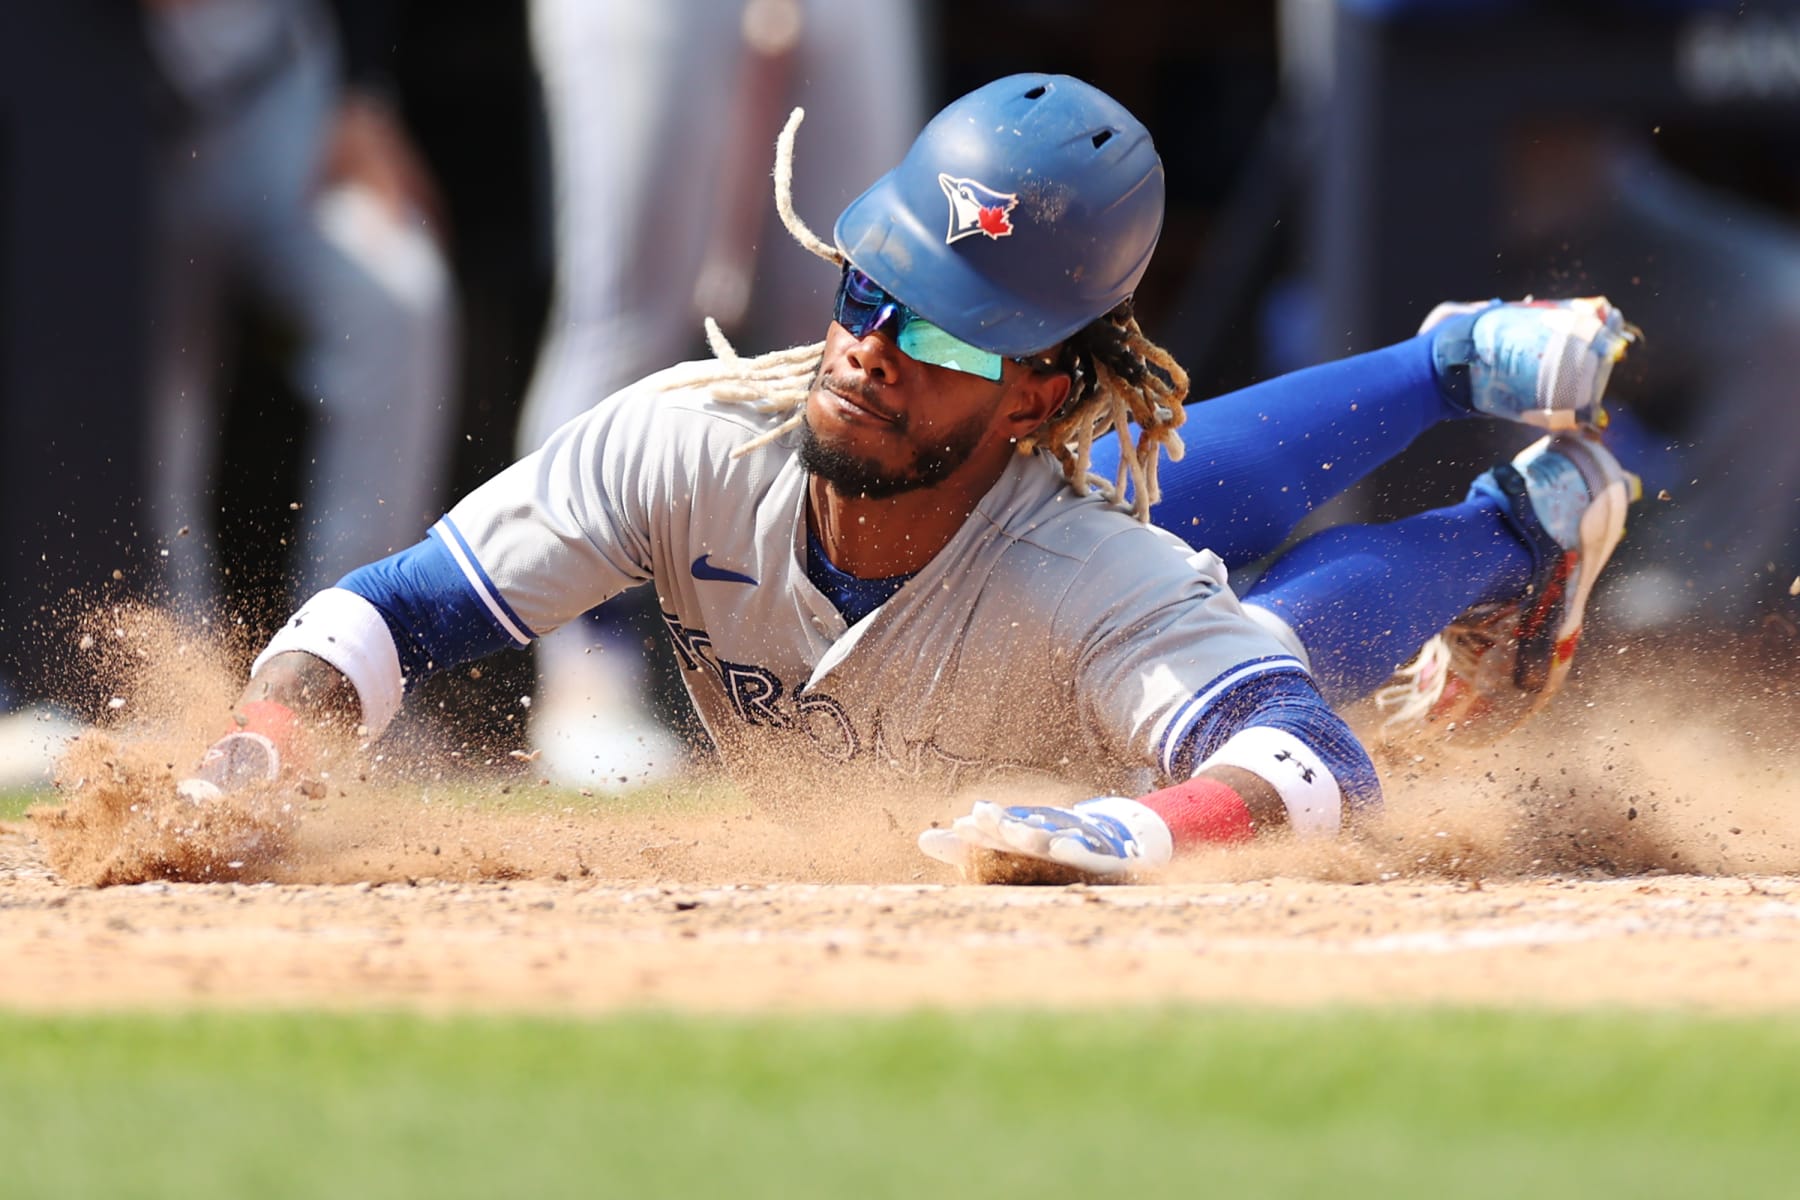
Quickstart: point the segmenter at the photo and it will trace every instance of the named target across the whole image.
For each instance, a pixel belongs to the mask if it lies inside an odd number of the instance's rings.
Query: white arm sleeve
[[[397,650],[381,612],[364,597],[340,588],[329,588],[311,597],[259,654],[252,666],[252,676],[273,656],[290,651],[305,652],[330,664],[347,677],[357,692],[364,725],[372,738],[383,732],[401,707],[404,687]]]
[[[1253,725],[1230,737],[1213,755],[1198,765],[1194,773],[1198,775],[1210,767],[1229,766],[1243,769],[1266,781],[1277,792],[1287,810],[1290,826],[1299,837],[1335,835],[1342,825],[1342,791],[1336,778],[1320,757],[1301,740],[1285,730]]]

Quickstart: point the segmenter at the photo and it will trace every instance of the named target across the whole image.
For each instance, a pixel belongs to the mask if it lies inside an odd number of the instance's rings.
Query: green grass
[[[1473,1012],[1256,1014],[1179,1010],[1150,1013],[706,1020],[643,1016],[587,1021],[308,1016],[0,1017],[0,1195],[8,1197],[663,1197],[936,1197],[981,1196],[1262,1197],[1795,1196],[1800,1184],[1800,1021],[1601,1015],[1571,1017]]]
[[[610,815],[650,814],[667,816],[737,811],[747,807],[744,798],[726,782],[710,779],[685,780],[667,785],[641,785],[582,791],[557,787],[539,787],[529,775],[479,777],[472,774],[468,777],[404,788],[405,795],[429,795],[434,802],[452,804],[483,811],[528,813],[572,808],[578,811],[603,811]],[[62,796],[49,786],[35,789],[0,789],[0,821],[19,820],[32,805],[61,803]],[[390,790],[403,791],[391,784]]]
[[[34,804],[52,801],[55,797],[55,792],[48,787],[40,789],[0,789],[0,821],[18,819]]]

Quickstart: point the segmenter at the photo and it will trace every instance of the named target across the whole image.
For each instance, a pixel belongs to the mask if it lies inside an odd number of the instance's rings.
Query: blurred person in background
[[[235,306],[248,301],[284,334],[287,368],[308,420],[302,458],[297,582],[303,587],[328,581],[329,565],[402,546],[440,500],[454,422],[451,407],[456,331],[454,288],[442,254],[443,210],[435,185],[399,121],[384,75],[393,4],[366,0],[328,6],[320,0],[141,0],[146,36],[168,98],[170,118],[159,144],[155,356],[149,436],[154,529],[169,549],[175,594],[203,604],[215,591],[211,550],[223,418],[218,394],[233,348]]]
[[[146,551],[139,539],[140,449],[143,443],[150,233],[147,204],[151,177],[150,65],[134,10],[105,0],[0,4],[0,789],[48,783],[51,760],[95,698],[92,680],[59,678],[74,596],[97,600],[128,596]],[[49,707],[52,694],[69,708]]]
[[[531,0],[529,13],[550,131],[556,258],[552,310],[519,425],[518,453],[536,450],[554,431],[621,387],[701,348],[705,315],[754,345],[787,346],[812,341],[831,285],[782,233],[768,185],[770,138],[794,105],[806,107],[813,152],[793,184],[801,212],[835,213],[905,152],[925,114],[920,12],[910,0]],[[653,709],[644,634],[621,604],[642,605],[631,596],[555,632],[538,646],[539,691],[530,730],[545,775],[571,786],[658,777],[683,765],[688,751]],[[878,53],[845,54],[851,44],[880,48]]]
[[[1621,405],[1611,439],[1661,502],[1648,505],[1622,551],[1606,608],[1625,629],[1745,629],[1772,619],[1793,628],[1790,582],[1800,575],[1800,413],[1791,382],[1800,376],[1800,238],[1789,211],[1758,204],[1683,167],[1692,158],[1719,176],[1752,176],[1702,143],[1750,135],[1791,147],[1800,131],[1800,5],[1790,0],[1596,0],[1551,4],[1527,0],[1283,0],[1285,71],[1290,100],[1313,124],[1313,270],[1320,289],[1314,355],[1330,356],[1380,343],[1403,329],[1423,297],[1485,269],[1493,294],[1603,292],[1622,304],[1651,334],[1618,386]],[[1397,490],[1455,476],[1462,468],[1432,442],[1386,477],[1399,486],[1373,502],[1376,516],[1412,502]],[[1800,189],[1791,156],[1760,171],[1778,176],[1774,195],[1791,203]]]

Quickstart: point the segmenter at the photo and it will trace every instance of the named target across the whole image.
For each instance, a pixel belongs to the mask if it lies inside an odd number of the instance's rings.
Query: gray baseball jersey
[[[517,641],[549,631],[629,586],[652,583],[697,711],[726,758],[804,755],[818,762],[871,764],[952,783],[997,769],[1045,772],[1115,790],[1136,790],[1171,773],[1173,749],[1221,692],[1254,674],[1300,667],[1280,642],[1244,614],[1217,559],[1099,499],[1077,497],[1048,457],[1018,456],[941,553],[872,614],[851,627],[806,575],[806,476],[795,459],[795,433],[740,456],[733,453],[780,420],[745,404],[716,401],[705,387],[680,385],[693,364],[663,372],[615,395],[559,430],[547,444],[459,502],[434,531],[454,553],[465,581]]]

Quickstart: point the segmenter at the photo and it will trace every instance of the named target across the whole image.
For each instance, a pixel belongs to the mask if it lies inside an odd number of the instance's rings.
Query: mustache
[[[865,380],[854,380],[844,376],[831,374],[821,368],[814,380],[814,388],[822,387],[843,396],[862,400],[872,404],[879,403],[878,391]]]
[[[888,406],[883,403],[879,388],[865,379],[853,379],[845,376],[832,374],[821,368],[814,378],[811,390],[824,389],[845,397],[861,401],[883,413],[889,412]],[[898,427],[905,428],[904,416],[897,414],[891,418]]]

